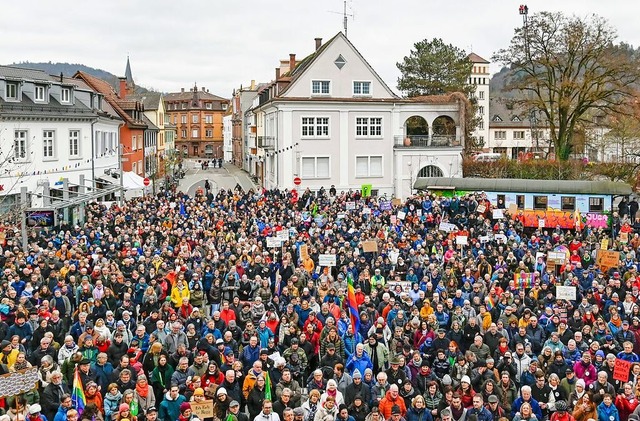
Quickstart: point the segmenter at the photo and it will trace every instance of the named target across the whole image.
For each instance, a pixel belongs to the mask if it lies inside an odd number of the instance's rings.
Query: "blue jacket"
[[[363,343],[362,337],[358,332],[354,335],[349,335],[345,333],[342,337],[344,344],[345,351],[347,360],[353,353],[354,355],[357,344]]]
[[[54,421],[66,421],[67,419],[66,412],[67,414],[68,409],[61,406],[60,406],[54,418]]]
[[[30,323],[24,323],[21,327],[16,324],[11,325],[9,328],[7,337],[9,338],[14,335],[18,335],[22,339],[27,339],[27,342],[29,342],[32,336],[33,331]]]
[[[259,359],[261,346],[257,346],[253,348],[251,346],[247,346],[243,348],[242,353],[240,357],[240,361],[241,361],[244,367],[252,367],[253,363]]]
[[[424,409],[424,408],[419,411],[411,406],[407,412],[405,417],[406,421],[433,421],[433,418],[429,410]],[[482,420],[477,420],[480,421]]]
[[[498,420],[493,420],[493,416],[487,408],[483,407],[479,410],[475,409],[477,408],[472,408],[467,411],[467,418],[468,420],[471,415],[475,415],[477,417],[477,421],[496,421]]]
[[[363,377],[366,369],[368,368],[373,369],[373,365],[371,360],[366,351],[363,351],[362,357],[358,358],[354,352],[348,359],[346,365],[346,369],[348,370],[349,374],[353,376],[354,371],[357,369]]]
[[[91,365],[91,370],[95,372],[96,376],[96,383],[100,386],[102,391],[107,391],[110,383],[111,377],[114,370],[113,366],[110,362],[106,362],[104,366],[98,365],[100,364],[95,363]]]
[[[531,405],[533,413],[539,420],[543,420],[542,412],[538,402],[535,399],[532,398],[527,402]],[[525,402],[522,397],[518,397],[514,402],[512,406],[511,418],[515,417],[515,415],[520,409],[521,405]]]
[[[603,402],[598,405],[597,409],[598,417],[598,421],[620,421],[619,413],[617,408],[613,403],[609,406],[606,406]]]
[[[175,421],[179,419],[180,413],[180,405],[187,400],[184,395],[178,395],[178,398],[174,400],[169,399],[169,392],[167,392],[159,407],[158,418],[162,421]],[[57,419],[54,421],[58,421]]]

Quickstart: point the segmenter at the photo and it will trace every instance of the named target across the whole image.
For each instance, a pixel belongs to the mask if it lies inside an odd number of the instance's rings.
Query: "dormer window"
[[[6,100],[17,100],[18,98],[18,83],[8,82],[6,85]]]
[[[65,103],[67,104],[71,102],[71,89],[67,88],[62,88],[60,97],[61,99],[61,103]]]
[[[213,109],[212,108],[212,104],[211,102],[207,102],[205,105],[205,108],[209,110]]]
[[[45,102],[46,87],[43,85],[36,85],[35,88],[35,97],[34,95],[35,101]]]
[[[513,116],[512,118],[512,122],[521,122],[521,119],[517,116]]]
[[[500,122],[504,121],[499,117],[501,116],[495,115],[492,120],[494,122]]]

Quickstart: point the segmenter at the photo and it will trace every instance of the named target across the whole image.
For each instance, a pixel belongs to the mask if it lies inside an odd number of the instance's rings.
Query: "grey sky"
[[[105,1],[27,0],[3,2],[3,19],[0,28],[0,63],[7,64],[20,61],[54,61],[85,64],[123,76],[127,54],[130,55],[134,78],[137,84],[165,91],[175,91],[192,86],[194,81],[220,96],[229,97],[233,89],[254,79],[260,82],[272,80],[279,59],[288,58],[288,53],[296,53],[300,59],[313,51],[315,36],[327,40],[342,29],[342,16],[328,11],[342,12],[342,0],[255,0],[233,1],[207,0],[109,0]],[[520,1],[496,0],[477,1],[463,0],[354,0],[349,3],[356,19],[349,18],[349,38],[384,80],[394,89],[399,74],[394,64],[410,52],[414,42],[427,38],[439,37],[468,51],[473,45],[473,51],[487,59],[498,49],[508,45],[515,27],[523,22],[517,12]],[[640,45],[640,27],[636,24],[640,3],[627,0],[539,0],[527,2],[531,13],[542,10],[559,10],[584,16],[593,12],[607,18],[618,31],[619,39],[636,46]],[[495,64],[491,71],[500,70]]]

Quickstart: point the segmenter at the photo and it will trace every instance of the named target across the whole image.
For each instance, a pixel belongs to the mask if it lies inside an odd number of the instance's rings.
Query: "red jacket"
[[[382,415],[385,419],[389,419],[392,413],[392,409],[394,405],[398,405],[400,409],[401,413],[403,417],[405,416],[407,411],[406,406],[403,398],[399,394],[395,399],[391,396],[391,392],[387,390],[385,397],[380,401],[379,406],[379,410]]]

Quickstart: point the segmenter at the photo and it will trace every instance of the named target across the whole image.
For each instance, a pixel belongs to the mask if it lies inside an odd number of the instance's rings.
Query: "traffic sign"
[[[144,178],[143,182],[144,186],[149,186],[150,184],[150,179],[148,178]]]
[[[302,181],[300,177],[294,177],[293,181],[294,185],[298,186],[300,185]]]

